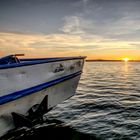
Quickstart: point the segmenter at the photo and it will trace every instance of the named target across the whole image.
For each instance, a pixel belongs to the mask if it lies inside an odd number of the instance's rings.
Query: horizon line
[[[109,61],[107,62],[111,61],[120,62],[124,62],[124,60],[114,60],[102,59],[90,59],[86,60],[87,62],[98,61]],[[140,62],[140,60],[130,60],[127,62]]]

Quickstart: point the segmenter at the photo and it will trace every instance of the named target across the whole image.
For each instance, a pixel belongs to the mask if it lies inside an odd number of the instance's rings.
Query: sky
[[[135,60],[140,59],[140,0],[0,0],[0,55],[1,57],[6,55],[18,53],[24,53],[26,57],[46,57],[81,56],[87,56],[87,59],[121,59],[125,57]]]

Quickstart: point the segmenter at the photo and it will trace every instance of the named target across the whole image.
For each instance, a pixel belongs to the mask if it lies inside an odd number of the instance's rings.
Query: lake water
[[[60,104],[45,116],[55,118],[62,121],[78,130],[78,131],[96,136],[105,140],[118,140],[123,139],[132,140],[136,140],[140,139],[140,62],[86,62],[84,68],[82,76],[78,86],[76,95],[61,104]]]

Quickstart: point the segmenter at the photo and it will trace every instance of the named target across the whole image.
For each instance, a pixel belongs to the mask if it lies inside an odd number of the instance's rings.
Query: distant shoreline
[[[86,62],[126,62],[123,60],[86,60]],[[140,62],[140,60],[130,60],[127,62]]]

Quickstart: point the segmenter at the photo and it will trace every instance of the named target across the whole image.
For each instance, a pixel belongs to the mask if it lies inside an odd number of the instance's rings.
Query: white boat
[[[0,137],[15,127],[15,122],[17,126],[22,125],[22,121],[17,124],[16,120],[22,118],[22,115],[27,116],[31,115],[31,112],[35,114],[39,114],[45,110],[46,112],[51,109],[58,104],[74,95],[81,75],[84,63],[85,56],[73,57],[67,57],[51,58],[29,59],[21,59],[17,58],[17,55],[10,55],[0,59]],[[34,112],[34,108],[36,108],[35,110]],[[27,123],[23,121],[25,124]]]

